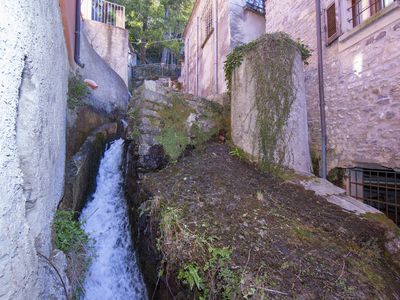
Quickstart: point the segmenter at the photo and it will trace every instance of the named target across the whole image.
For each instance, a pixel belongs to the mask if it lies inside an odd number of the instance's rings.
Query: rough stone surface
[[[73,109],[68,109],[67,116],[67,160],[71,157],[76,153],[77,153],[91,132],[102,125],[110,122],[112,118],[108,115],[101,111],[94,108],[90,106],[85,105],[83,106],[79,106]]]
[[[91,91],[88,98],[88,103],[93,106],[109,113],[117,111],[126,111],[130,96],[127,86],[123,80],[101,57],[93,48],[83,32],[81,35],[81,59],[85,66],[84,68],[79,68],[78,72],[81,74],[84,79],[89,79],[93,80],[97,83],[98,87],[97,89]]]
[[[259,155],[259,136],[256,125],[257,121],[257,114],[255,94],[255,77],[254,72],[250,67],[249,61],[254,54],[250,51],[245,57],[240,67],[235,70],[233,76],[231,99],[231,109],[232,139],[233,143],[242,149],[252,157],[257,159]],[[300,55],[296,54],[294,62],[293,75],[293,82],[296,95],[285,129],[285,138],[278,143],[286,145],[284,165],[297,171],[308,173],[311,171],[311,161],[309,149],[307,122],[306,102],[305,95],[303,66]]]
[[[85,19],[84,21],[84,30],[89,42],[93,48],[103,59],[123,80],[126,86],[128,86],[128,55],[129,33],[126,29],[108,25],[104,23],[94,21]]]
[[[70,209],[74,211],[81,211],[91,191],[94,186],[97,175],[98,167],[105,148],[108,142],[109,142],[117,137],[118,127],[117,123],[110,123],[104,125],[97,129],[86,139],[79,152],[74,155],[67,163],[66,169],[65,188],[64,195],[59,208],[66,209]]]
[[[44,286],[53,284],[52,278],[43,278],[38,268],[42,263],[37,256],[37,252],[50,257],[51,245],[51,224],[57,205],[62,197],[64,177],[65,147],[66,100],[68,76],[68,62],[58,2],[46,0],[30,1],[15,0],[17,1],[3,1],[0,15],[0,195],[0,299],[45,299]]]
[[[214,134],[218,133],[221,125],[221,116],[218,104],[212,102],[205,99],[195,97],[177,92],[166,87],[166,80],[150,81],[146,80],[140,88],[136,90],[134,95],[131,101],[128,113],[130,122],[131,132],[131,138],[137,140],[137,144],[140,164],[142,168],[153,170],[163,167],[168,161],[167,152],[164,146],[159,139],[164,130],[171,129],[173,130],[175,137],[181,133],[183,133],[186,140],[181,151],[183,153],[186,146],[196,144],[197,142],[198,134],[193,131],[194,127],[198,128],[202,133],[206,135],[210,134],[209,138]],[[174,161],[177,157],[171,159]]]
[[[400,32],[397,28],[400,18],[399,3],[393,3],[397,8],[390,13],[374,19],[373,23],[363,27],[345,40],[341,37],[323,50],[328,144],[328,160],[329,168],[340,167],[351,167],[361,163],[374,163],[393,168],[399,167],[400,159],[400,117],[400,90],[398,86],[400,79],[400,64],[398,48]],[[319,151],[320,139],[320,123],[317,66],[315,4],[313,0],[272,0],[266,2],[266,32],[285,31],[294,38],[303,40],[314,51],[305,70],[309,128],[312,148]],[[337,1],[335,7],[341,7],[341,20],[338,16],[338,25],[344,36],[352,30],[350,23],[345,19],[349,18],[348,1]],[[321,1],[322,10],[333,1]],[[323,23],[323,37],[326,28]],[[326,18],[322,17],[324,24]]]
[[[71,292],[71,288],[69,280],[67,276],[67,257],[62,251],[58,250],[54,250],[49,258],[40,257],[41,267],[40,271],[45,277],[50,279],[54,284],[48,284],[48,283],[44,285],[45,290],[44,294],[46,295],[47,299],[68,300],[66,292],[68,296]]]

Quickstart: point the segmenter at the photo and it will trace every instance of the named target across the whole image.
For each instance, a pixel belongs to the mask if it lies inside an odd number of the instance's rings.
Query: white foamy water
[[[96,181],[96,190],[82,212],[81,218],[84,222],[84,230],[94,241],[94,256],[84,282],[85,293],[83,299],[93,300],[124,299],[147,299],[147,292],[140,272],[138,268],[130,234],[126,202],[123,195],[122,185],[123,181],[121,168],[123,151],[123,139],[113,142],[101,161]]]

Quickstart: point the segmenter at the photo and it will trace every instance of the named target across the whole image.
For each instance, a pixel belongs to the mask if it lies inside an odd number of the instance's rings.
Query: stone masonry
[[[352,28],[343,12],[346,12],[348,1],[336,0],[336,7],[341,7],[341,11],[337,11],[338,27],[343,33],[338,39],[328,46],[323,47],[328,145],[328,168],[341,167],[351,167],[361,163],[373,163],[391,168],[398,168],[400,164],[400,105],[400,56],[399,52],[400,34],[400,7],[398,2],[392,3],[380,14],[356,28]],[[271,0],[266,2],[266,32],[285,31],[295,39],[301,39],[314,50],[309,65],[305,67],[310,141],[315,154],[319,152],[320,144],[320,124],[316,43],[316,21],[315,5],[313,0]],[[322,9],[333,1],[321,1]],[[325,24],[323,24],[323,37],[325,36]],[[325,19],[322,15],[323,23]]]

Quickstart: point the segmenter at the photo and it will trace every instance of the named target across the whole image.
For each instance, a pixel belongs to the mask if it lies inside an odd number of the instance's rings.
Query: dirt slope
[[[179,294],[181,298],[200,299],[296,299],[400,299],[400,274],[390,265],[383,252],[383,231],[372,223],[345,212],[303,188],[263,174],[253,166],[230,155],[229,150],[224,144],[210,143],[200,150],[195,151],[175,165],[170,166],[156,173],[148,173],[143,180],[143,187],[152,198],[141,206],[142,212],[149,215],[158,239],[158,246],[164,257],[162,274],[183,285],[170,288],[170,292],[175,295],[179,289],[186,291]]]

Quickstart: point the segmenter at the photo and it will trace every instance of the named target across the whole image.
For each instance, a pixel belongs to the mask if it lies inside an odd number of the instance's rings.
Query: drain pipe
[[[199,46],[200,41],[199,34],[200,26],[200,22],[199,17],[197,17],[196,32],[196,96],[199,96],[199,52],[200,44]]]
[[[320,108],[321,128],[321,152],[322,174],[322,178],[325,179],[327,178],[327,165],[326,150],[327,142],[326,127],[325,104],[324,84],[323,63],[322,43],[321,22],[321,9],[320,0],[315,0],[316,11],[317,41],[318,63],[318,69],[319,91]]]
[[[74,58],[75,62],[79,67],[84,68],[84,64],[81,62],[80,57],[80,48],[81,28],[81,0],[76,0],[76,9],[75,16],[76,20],[75,25],[75,41],[74,54]]]
[[[215,87],[215,94],[218,95],[219,93],[219,70],[218,72],[219,64],[218,58],[219,48],[219,44],[218,46],[219,40],[219,27],[218,12],[219,14],[218,7],[218,0],[215,0],[214,5],[214,11],[215,19],[214,23],[215,33],[214,41],[215,39],[214,52],[214,67]]]

